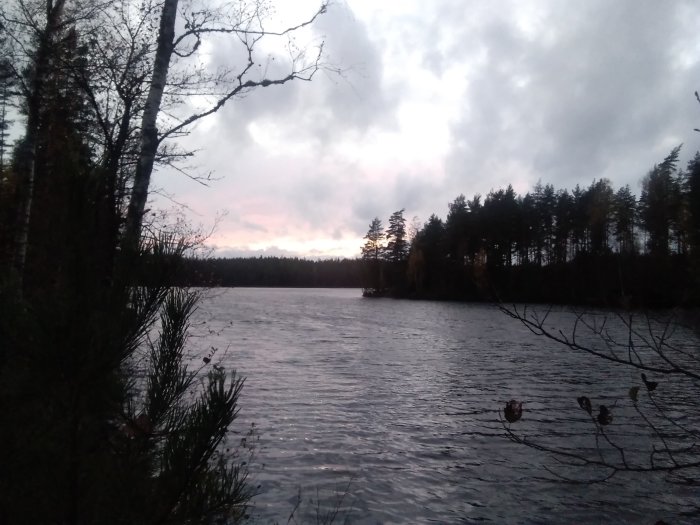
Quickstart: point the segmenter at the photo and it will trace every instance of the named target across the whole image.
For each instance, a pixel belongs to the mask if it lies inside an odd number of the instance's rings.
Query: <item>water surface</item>
[[[602,484],[574,484],[562,482],[556,475],[584,479],[595,473],[560,466],[550,455],[508,441],[497,412],[511,397],[525,401],[524,417],[511,428],[530,439],[587,453],[595,446],[593,427],[576,403],[576,396],[586,394],[597,404],[615,405],[615,421],[609,430],[624,444],[644,450],[648,434],[626,402],[628,387],[640,383],[637,372],[577,353],[532,333],[490,305],[363,299],[358,290],[300,289],[250,289],[213,290],[202,304],[196,318],[193,346],[203,355],[213,346],[219,349],[214,359],[246,376],[237,431],[243,431],[253,421],[258,434],[256,457],[250,466],[253,483],[260,486],[252,514],[261,523],[286,523],[301,493],[302,502],[293,517],[299,522],[313,522],[337,508],[336,523],[474,523],[653,523],[658,519],[693,522],[677,515],[700,502],[696,488],[667,483],[659,476],[618,476]],[[572,317],[554,312],[551,323],[569,323]]]

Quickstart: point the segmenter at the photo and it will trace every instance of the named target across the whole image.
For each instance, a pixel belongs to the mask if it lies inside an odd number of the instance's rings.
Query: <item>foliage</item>
[[[405,210],[401,209],[390,215],[388,228],[384,231],[381,220],[377,217],[373,219],[365,236],[366,242],[362,248],[363,274],[363,295],[368,296],[380,296],[390,293],[400,293],[405,281],[404,277],[408,261],[409,245],[407,237],[406,220],[403,215]]]
[[[366,242],[362,248],[362,259],[364,263],[363,280],[363,295],[380,295],[384,293],[385,283],[384,285],[382,258],[384,251],[383,239],[385,239],[385,235],[381,221],[378,217],[375,217],[370,224],[367,234],[365,236]]]
[[[297,258],[271,257],[239,258],[189,258],[184,261],[177,282],[189,286],[218,286],[289,287],[337,287],[360,288],[362,284],[362,261],[355,259],[310,260]]]
[[[230,442],[228,432],[237,415],[242,380],[207,357],[203,366],[193,368],[187,343],[190,319],[198,303],[199,293],[173,286],[182,273],[183,258],[196,239],[144,225],[148,178],[155,163],[172,163],[174,156],[163,141],[182,135],[189,125],[220,108],[228,100],[254,89],[298,79],[309,80],[319,68],[320,54],[307,60],[300,49],[291,57],[292,70],[281,77],[252,77],[255,45],[268,34],[262,26],[266,12],[261,2],[238,3],[232,9],[209,9],[188,1],[177,10],[177,2],[86,2],[75,0],[17,0],[0,6],[2,61],[2,107],[11,102],[21,108],[24,129],[8,167],[2,159],[0,183],[0,407],[0,523],[190,523],[237,522],[244,518],[251,496],[241,450]],[[179,61],[194,55],[204,35],[230,34],[246,48],[248,61],[235,76],[184,67]],[[188,107],[185,97],[215,97],[208,110],[183,118],[175,109]],[[324,4],[310,20],[275,35],[286,38],[325,11]],[[128,209],[139,216],[127,230]],[[183,32],[168,34],[168,22]]]
[[[365,244],[362,248],[362,258],[365,260],[372,260],[376,261],[380,259],[384,248],[382,242],[385,237],[381,220],[377,217],[375,217],[370,224],[369,229],[364,238],[367,240]]]
[[[680,147],[680,145],[672,150],[662,163],[654,167],[643,180],[643,189],[639,204],[639,212],[641,223],[648,234],[648,249],[651,254],[657,256],[666,256],[670,249],[671,232],[674,225],[675,212],[679,206],[680,189],[674,176],[676,169]]]
[[[395,263],[401,263],[407,258],[408,252],[408,243],[406,237],[406,221],[403,215],[405,209],[401,209],[393,213],[389,219],[389,225],[384,236],[387,242],[385,249],[385,259],[390,262]]]
[[[641,197],[637,199],[628,186],[615,190],[608,179],[594,180],[586,189],[577,185],[572,191],[539,182],[525,196],[518,196],[511,186],[490,192],[483,201],[479,194],[470,200],[460,194],[448,207],[447,218],[441,228],[434,213],[417,234],[410,247],[407,264],[400,275],[392,275],[390,294],[404,296],[472,300],[493,300],[584,304],[657,306],[699,303],[700,292],[693,268],[698,264],[700,249],[697,224],[700,216],[698,204],[698,155],[689,163],[686,172],[677,168],[680,145],[644,178]]]

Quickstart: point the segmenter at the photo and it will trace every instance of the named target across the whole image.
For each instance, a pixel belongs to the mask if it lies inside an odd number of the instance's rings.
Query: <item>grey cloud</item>
[[[384,203],[380,195],[375,192],[370,192],[357,195],[352,205],[352,221],[350,225],[355,233],[364,235],[370,222],[376,217],[382,218],[388,208]]]
[[[357,19],[346,4],[333,3],[313,26],[316,37],[307,50],[310,59],[316,53],[315,47],[323,42],[325,67],[317,73],[312,82],[295,81],[284,85],[257,89],[247,94],[244,100],[232,100],[217,117],[226,135],[245,143],[247,125],[256,120],[271,120],[297,138],[300,133],[310,136],[319,143],[319,148],[349,132],[364,132],[369,126],[379,123],[391,123],[396,97],[388,95],[384,83],[381,51],[363,23]],[[289,56],[259,56],[259,78],[282,77],[290,72]],[[246,62],[239,45],[230,40],[221,40],[221,44],[216,46],[212,61],[215,65],[238,64]]]
[[[389,215],[395,211],[405,208],[404,216],[408,221],[415,216],[419,216],[424,220],[432,213],[441,211],[434,208],[435,204],[439,203],[446,208],[449,201],[456,196],[446,192],[441,180],[436,180],[435,175],[421,171],[414,172],[403,172],[399,174],[393,183],[384,187],[379,187],[375,184],[366,186],[360,191],[356,192],[351,214],[348,218],[348,225],[357,235],[364,235],[372,219],[377,215],[386,227]]]
[[[594,178],[609,177],[618,185],[638,180],[650,166],[666,154],[670,137],[692,138],[693,119],[688,112],[688,104],[700,74],[699,62],[684,71],[675,66],[674,54],[678,48],[692,46],[697,39],[694,30],[679,22],[679,11],[695,8],[695,20],[700,6],[679,3],[598,1],[578,3],[549,3],[551,26],[545,33],[529,40],[504,10],[476,32],[462,33],[464,45],[483,46],[487,59],[470,81],[462,116],[454,123],[452,131],[457,145],[447,164],[455,180],[471,172],[471,181],[482,192],[486,190],[479,178],[508,178],[508,174],[492,173],[495,158],[516,160],[529,173],[533,183],[539,178],[568,188],[578,183],[587,184]],[[451,50],[451,61],[459,60],[459,49]]]
[[[677,143],[686,142],[686,157],[697,147],[700,108],[692,94],[700,85],[700,61],[691,54],[698,48],[697,21],[700,17],[700,3],[693,1],[660,2],[649,0],[590,0],[579,2],[435,0],[421,5],[421,12],[380,21],[358,21],[347,5],[335,3],[316,28],[318,39],[325,38],[328,60],[347,69],[347,79],[322,72],[310,83],[294,82],[281,87],[255,90],[243,100],[232,101],[217,117],[216,133],[201,134],[206,165],[225,178],[198,200],[213,209],[228,208],[235,212],[238,199],[261,202],[261,213],[284,214],[292,228],[334,238],[349,230],[363,236],[372,218],[378,215],[385,222],[392,211],[405,207],[407,219],[418,214],[423,221],[433,212],[444,217],[449,202],[462,192],[468,196],[515,183],[534,184],[538,179],[568,188],[607,176],[615,185],[634,184]],[[386,172],[387,181],[371,180],[379,175],[339,159],[328,146],[376,127],[392,128],[395,111],[414,79],[393,57],[418,56],[438,80],[447,72],[462,68],[467,88],[451,122],[452,150],[443,165],[434,165],[434,171],[406,170],[398,174],[391,165],[376,167]],[[317,160],[271,155],[248,140],[248,125],[254,121],[278,127],[283,139],[312,141]],[[534,33],[524,32],[516,16],[523,9],[533,11],[543,22]],[[235,64],[241,59],[228,44],[215,47],[213,62]],[[283,60],[265,58],[260,67],[282,73]],[[252,229],[256,226],[239,217],[235,229]],[[402,71],[402,78],[391,77],[394,71]]]
[[[324,35],[329,65],[338,67],[342,70],[341,77],[328,76],[334,89],[325,88],[324,98],[326,105],[332,108],[334,119],[343,126],[363,130],[385,118],[394,109],[397,98],[394,85],[390,96],[384,83],[382,58],[378,40],[379,35],[371,35],[365,25],[357,19],[346,4],[331,4],[328,14],[319,20],[318,31]]]
[[[267,233],[268,229],[261,225],[244,219],[238,214],[232,214],[228,213],[223,219],[228,223],[233,225],[238,230],[242,230],[252,232],[263,233]]]

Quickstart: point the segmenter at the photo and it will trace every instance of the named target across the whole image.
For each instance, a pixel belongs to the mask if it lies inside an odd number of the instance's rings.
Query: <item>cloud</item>
[[[611,2],[584,2],[574,9],[569,4],[551,3],[538,32],[530,34],[507,12],[495,13],[493,19],[483,20],[479,32],[462,35],[466,44],[477,42],[483,48],[485,58],[471,76],[460,118],[453,123],[452,131],[457,144],[448,160],[450,173],[456,178],[464,169],[503,183],[510,178],[525,175],[532,182],[540,178],[562,187],[570,187],[577,183],[589,184],[593,178],[608,177],[620,184],[635,182],[677,142],[692,137],[691,95],[700,71],[698,60],[679,64],[675,57],[678,50],[694,40],[693,29],[682,23],[691,4],[625,1]],[[499,159],[517,160],[521,166],[521,175],[510,173]],[[454,48],[450,59],[459,60]]]
[[[396,97],[390,97],[384,84],[381,52],[370,38],[365,24],[356,18],[346,5],[334,2],[313,26],[313,33],[300,33],[300,42],[292,41],[306,56],[306,64],[312,63],[317,55],[319,46],[323,45],[323,56],[320,68],[310,83],[299,81],[254,90],[244,97],[231,101],[217,116],[218,131],[240,143],[249,142],[251,125],[274,128],[280,139],[292,144],[312,141],[317,151],[349,134],[361,134],[369,127],[385,119],[390,120]],[[275,43],[275,47],[264,47],[256,56],[253,79],[280,78],[290,73],[294,67],[287,52],[291,42],[283,38],[270,37],[268,42]],[[242,47],[235,39],[217,39],[217,44],[211,47],[211,65],[216,68],[246,63]]]
[[[512,0],[492,1],[437,0],[433,2],[378,3],[368,0],[337,2],[302,39],[312,47],[324,41],[327,63],[343,67],[342,76],[321,70],[314,80],[255,90],[243,99],[234,100],[182,143],[202,150],[197,162],[223,179],[206,188],[168,172],[158,174],[158,182],[193,208],[201,219],[227,208],[230,216],[221,224],[220,245],[256,250],[274,246],[300,254],[347,247],[353,254],[375,215],[386,221],[391,212],[406,207],[406,217],[446,216],[447,204],[462,192],[469,197],[511,184],[523,194],[539,179],[560,188],[587,185],[595,178],[609,177],[617,187],[630,183],[634,190],[639,179],[681,141],[688,144],[684,153],[688,158],[696,148],[699,107],[692,94],[700,77],[700,43],[695,22],[700,18],[700,4],[690,0],[667,3],[645,0],[568,2]],[[240,64],[240,51],[222,40],[207,48],[212,66]],[[279,49],[267,48],[259,63],[270,74],[282,74],[287,66]]]

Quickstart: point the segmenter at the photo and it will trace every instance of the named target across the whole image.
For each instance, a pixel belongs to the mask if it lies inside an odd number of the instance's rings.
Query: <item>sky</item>
[[[467,198],[511,185],[523,195],[539,181],[568,189],[605,177],[617,188],[628,183],[638,196],[642,177],[677,145],[683,142],[683,165],[700,147],[700,105],[693,95],[700,83],[700,1],[588,0],[582,2],[507,0],[337,0],[298,41],[311,51],[323,41],[325,67],[309,82],[295,82],[253,91],[198,124],[181,144],[197,151],[193,173],[213,175],[206,187],[170,169],[161,169],[154,177],[155,207],[168,208],[180,203],[187,219],[207,230],[214,229],[207,242],[215,256],[283,255],[316,258],[358,256],[370,221],[377,215],[385,225],[392,212],[404,208],[408,222],[424,223],[433,212],[444,219],[450,202],[463,193]],[[319,3],[309,0],[277,1],[271,27],[282,27],[310,17]],[[230,65],[238,55],[221,41],[201,46],[208,66]],[[264,48],[268,66],[285,65],[277,47]]]

